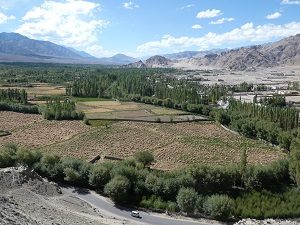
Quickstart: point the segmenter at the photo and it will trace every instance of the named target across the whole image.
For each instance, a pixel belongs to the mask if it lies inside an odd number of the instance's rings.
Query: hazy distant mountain
[[[71,47],[68,47],[69,50],[70,48],[70,50],[84,58],[91,59],[97,59],[97,58],[91,55],[84,51],[80,51],[75,49]]]
[[[224,52],[218,55],[214,54],[207,55],[201,58],[185,60],[186,63],[197,66],[201,67],[210,66],[218,68],[228,69],[235,70],[243,70],[254,69],[258,67],[271,67],[289,65],[300,65],[300,34],[286,38],[276,42],[264,45],[259,45],[247,47],[243,47]]]
[[[47,41],[39,41],[31,39],[16,33],[0,33],[0,53],[2,56],[6,54],[9,56],[17,55],[15,56],[23,56],[21,58],[25,59],[26,57],[31,58],[40,58],[43,60],[51,58],[55,58],[59,59],[63,58],[70,59],[81,59],[82,57],[74,52],[66,48]],[[15,61],[12,57],[10,61]]]
[[[225,51],[227,51],[227,49],[211,49],[213,50],[201,51],[187,51],[162,55],[165,57],[171,60],[179,60],[193,58],[197,58],[202,57],[206,55],[213,54],[219,54]]]
[[[140,60],[136,62],[121,66],[123,67],[121,68],[161,68],[170,67],[170,66],[172,63],[172,61],[162,56],[157,55],[149,58],[144,62]]]
[[[139,61],[125,65],[122,66],[122,68],[147,68],[147,67],[141,60]]]
[[[99,60],[105,63],[110,64],[123,65],[132,63],[137,61],[137,59],[123,54],[117,54],[111,57],[104,58],[100,58]]]
[[[146,67],[151,68],[164,67],[168,67],[169,65],[172,61],[168,59],[165,57],[157,55],[156,55],[154,56],[153,56],[146,60],[145,63]]]

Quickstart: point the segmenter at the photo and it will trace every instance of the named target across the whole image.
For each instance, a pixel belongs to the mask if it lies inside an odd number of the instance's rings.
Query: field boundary
[[[138,122],[155,123],[172,123],[174,124],[179,123],[196,122],[204,122],[213,121],[207,118],[199,119],[181,120],[175,121],[177,120],[169,121],[156,121],[144,119],[138,119],[116,118],[99,118],[97,119],[88,119],[91,121],[103,120],[104,121],[108,121],[125,122],[123,121],[132,122]],[[156,117],[154,118],[158,118],[160,117]],[[152,116],[151,118],[153,118]]]

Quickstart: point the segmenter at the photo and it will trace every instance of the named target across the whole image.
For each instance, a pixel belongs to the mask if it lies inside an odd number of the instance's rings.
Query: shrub
[[[148,151],[143,151],[136,153],[134,156],[135,160],[143,165],[144,167],[149,166],[150,166],[151,163],[154,162],[154,157],[152,153]]]
[[[193,213],[195,209],[196,201],[197,203],[198,196],[195,190],[190,188],[182,188],[179,190],[176,200],[177,198],[177,203],[181,211],[189,213]]]
[[[237,217],[261,219],[270,218],[296,218],[300,216],[300,194],[299,190],[296,189],[285,192],[276,194],[277,193],[272,193],[268,191],[256,192],[252,192],[239,197],[236,200],[236,208],[234,213]]]
[[[203,205],[204,211],[207,214],[217,219],[224,220],[228,219],[232,214],[234,209],[234,201],[226,195],[213,195],[209,197],[208,197],[204,203]]]
[[[32,151],[25,149],[18,149],[16,153],[16,162],[31,167],[36,163],[39,162],[42,157],[42,156],[41,152],[36,151]]]
[[[63,169],[64,175],[65,175],[64,180],[76,185],[81,186],[87,186],[88,184],[90,170],[91,166],[87,162],[77,159],[69,157],[68,157],[61,159],[61,165]]]
[[[61,164],[60,157],[56,155],[46,155],[46,154],[41,158],[40,162],[35,165],[35,168],[39,174],[40,173],[43,176],[45,176],[51,179],[56,180],[62,181],[64,177],[64,173],[63,168]]]
[[[115,176],[110,182],[106,184],[104,189],[104,193],[108,195],[114,202],[119,203],[123,203],[127,201],[130,187],[130,182],[126,177],[122,176]]]
[[[89,176],[89,184],[97,189],[98,189],[102,190],[104,187],[109,181],[111,179],[110,174],[110,170],[112,169],[112,165],[109,166],[105,164],[96,164],[98,165],[94,165],[91,170]]]
[[[0,167],[2,168],[14,166],[16,161],[16,153],[17,149],[15,145],[6,145],[4,149],[0,151]]]

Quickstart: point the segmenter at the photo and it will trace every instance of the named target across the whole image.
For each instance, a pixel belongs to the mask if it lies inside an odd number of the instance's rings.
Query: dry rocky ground
[[[23,167],[19,167],[17,168],[8,168],[0,170],[0,224],[3,225],[82,225],[99,225],[110,224],[114,225],[125,224],[130,224],[130,222],[126,221],[117,220],[103,214],[85,202],[75,197],[70,196],[66,194],[62,194],[60,188],[55,184],[45,180],[35,173]]]
[[[247,219],[243,219],[233,225],[299,225],[300,223],[300,219],[291,221],[289,220],[279,220],[269,219],[263,220]]]

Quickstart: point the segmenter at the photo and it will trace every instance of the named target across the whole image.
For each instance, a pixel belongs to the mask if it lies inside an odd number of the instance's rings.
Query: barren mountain
[[[139,61],[125,65],[122,66],[122,68],[146,68],[146,66],[141,60]]]
[[[201,51],[187,51],[175,53],[163,55],[165,57],[171,60],[180,60],[192,58],[197,58],[204,57],[206,55],[215,54],[219,54],[227,50],[223,49],[211,49],[213,50]]]
[[[168,59],[167,58],[162,56],[156,55],[157,56],[153,56],[146,60],[145,65],[149,68],[168,67],[172,61]]]
[[[124,224],[129,224],[128,222],[114,219],[102,214],[95,208],[83,201],[70,195],[62,193],[59,186],[54,183],[45,180],[33,171],[23,167],[16,168],[10,168],[0,169],[0,225],[51,225],[55,224],[66,225],[92,225],[96,224],[100,225],[111,224],[119,225]]]
[[[207,55],[203,57],[195,59],[196,58],[185,60],[184,62],[195,66],[209,66],[219,68],[234,70],[245,70],[254,69],[258,67],[271,67],[289,65],[300,65],[300,34],[289,37],[273,43],[264,45],[259,45],[247,47],[243,47],[235,49],[219,54],[213,54]]]

